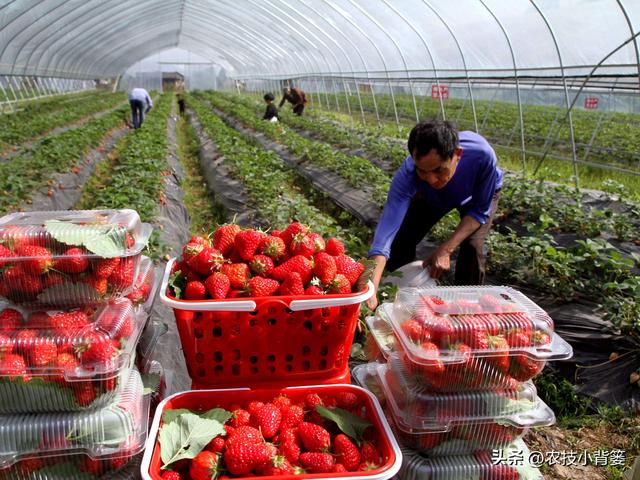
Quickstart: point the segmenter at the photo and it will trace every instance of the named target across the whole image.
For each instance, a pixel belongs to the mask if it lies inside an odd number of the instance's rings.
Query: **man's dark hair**
[[[266,93],[263,98],[264,98],[265,101],[274,101],[275,98],[273,94],[271,93]]]
[[[428,121],[420,122],[411,130],[408,141],[408,149],[411,156],[415,155],[414,159],[418,159],[427,154],[433,149],[445,160],[453,157],[455,150],[459,145],[459,141],[457,129],[451,122],[439,120]]]

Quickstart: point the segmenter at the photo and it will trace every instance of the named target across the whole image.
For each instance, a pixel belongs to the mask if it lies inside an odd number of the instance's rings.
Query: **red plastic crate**
[[[286,296],[197,301],[181,300],[167,296],[167,286],[174,259],[167,264],[160,292],[162,302],[173,308],[188,371],[195,385],[212,387],[257,385],[264,383],[271,387],[334,382],[338,379],[349,379],[348,361],[361,303],[370,298],[374,290],[371,282],[363,292],[342,295]]]
[[[299,404],[308,393],[316,393],[320,395],[334,395],[339,392],[351,392],[356,394],[368,413],[368,419],[380,434],[377,446],[385,462],[376,470],[339,473],[269,476],[259,477],[268,480],[298,480],[302,478],[312,478],[317,479],[338,478],[370,480],[386,480],[392,478],[399,470],[402,460],[402,454],[378,401],[371,393],[358,386],[350,385],[314,385],[284,388],[240,389],[197,390],[176,393],[163,401],[157,408],[145,449],[141,468],[142,478],[146,480],[161,480],[161,462],[160,447],[157,441],[163,412],[169,409],[189,409],[195,411],[206,411],[216,407],[228,409],[235,404],[245,404],[251,401],[261,401],[266,402],[281,394],[288,396],[294,402]],[[233,477],[237,480],[250,477]]]

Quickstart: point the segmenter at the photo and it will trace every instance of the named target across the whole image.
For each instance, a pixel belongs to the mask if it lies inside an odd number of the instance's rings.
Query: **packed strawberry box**
[[[572,356],[571,346],[553,331],[553,321],[543,310],[521,293],[509,287],[480,286],[476,287],[451,287],[400,290],[392,306],[388,303],[381,306],[392,327],[397,339],[395,347],[409,370],[421,376],[432,389],[440,391],[457,391],[503,389],[516,388],[519,382],[530,380],[542,371],[547,361],[567,359]]]
[[[86,304],[96,304],[128,294],[132,289],[138,272],[142,251],[147,245],[152,229],[150,225],[141,223],[139,216],[134,210],[106,210],[14,213],[0,218],[0,296],[14,303],[26,306],[76,306]]]
[[[177,393],[163,401],[157,410],[143,459],[142,472],[144,479],[176,479],[207,480],[221,474],[231,478],[267,477],[291,478],[295,475],[312,478],[348,478],[389,479],[398,471],[401,461],[399,449],[376,399],[364,389],[351,385],[313,385],[281,389],[244,389],[202,390]],[[197,435],[198,439],[196,444],[190,440]],[[185,450],[185,442],[189,442],[189,450]]]
[[[25,310],[15,306],[0,306],[0,413],[58,412],[79,410],[102,406],[112,400],[121,386],[123,373],[127,376],[135,356],[135,348],[147,318],[146,312],[134,310],[131,300],[124,298],[99,306],[87,306],[63,310]]]
[[[129,466],[143,449],[147,436],[149,402],[143,394],[143,385],[139,374],[135,369],[130,371],[124,382],[124,388],[103,408],[88,410],[84,412],[42,413],[0,415],[0,457],[3,461],[0,471],[0,479],[42,479],[101,478],[105,473],[132,472]]]

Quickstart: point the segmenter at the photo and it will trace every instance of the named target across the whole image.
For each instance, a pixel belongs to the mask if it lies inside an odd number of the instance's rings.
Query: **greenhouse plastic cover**
[[[616,74],[637,74],[638,49],[635,34],[640,22],[640,2],[604,0],[458,0],[454,2],[442,0],[231,0],[111,0],[0,0],[0,74],[92,78],[120,75],[129,66],[150,55],[174,47],[179,47],[209,59],[235,76],[326,74],[349,77],[366,75],[372,78],[416,77],[479,77],[585,75],[602,61],[601,74],[614,65]]]

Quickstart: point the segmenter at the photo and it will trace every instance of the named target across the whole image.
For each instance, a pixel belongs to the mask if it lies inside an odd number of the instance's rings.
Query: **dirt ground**
[[[576,428],[564,428],[558,425],[531,431],[525,438],[525,442],[531,451],[543,452],[547,457],[552,452],[576,452],[579,457],[573,465],[571,461],[566,465],[562,465],[560,461],[553,465],[548,464],[542,465],[540,469],[546,480],[615,480],[623,478],[619,473],[624,469],[611,467],[612,461],[610,456],[608,460],[609,466],[595,464],[596,460],[603,464],[607,457],[606,453],[597,452],[610,452],[614,450],[622,450],[626,459],[626,465],[632,465],[638,454],[638,443],[640,439],[640,418],[624,419],[618,423],[601,421],[598,424]],[[591,462],[582,461],[586,449],[591,455]]]

